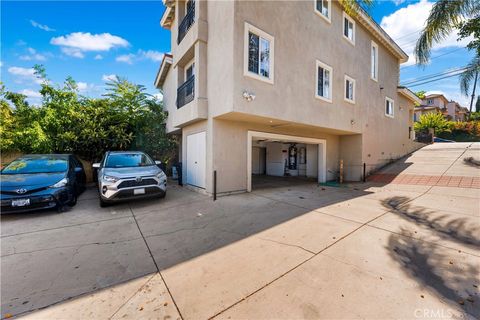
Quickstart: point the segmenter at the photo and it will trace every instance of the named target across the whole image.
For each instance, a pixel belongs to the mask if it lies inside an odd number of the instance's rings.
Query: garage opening
[[[326,162],[325,158],[326,142],[322,139],[318,139],[294,136],[249,131],[248,161],[247,168],[248,192],[255,188],[275,187],[288,185],[303,184],[309,181],[325,182],[326,172]]]

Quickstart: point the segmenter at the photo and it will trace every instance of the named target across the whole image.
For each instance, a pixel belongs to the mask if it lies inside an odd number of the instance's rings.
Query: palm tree
[[[426,24],[416,44],[415,51],[416,60],[418,64],[424,65],[429,62],[431,50],[434,44],[439,42],[444,39],[456,29],[463,26],[468,26],[468,32],[462,31],[459,34],[460,38],[464,38],[470,35],[471,28],[475,26],[479,19],[480,9],[480,2],[477,0],[438,0],[433,6],[427,19]],[[468,65],[465,72],[460,75],[461,90],[466,96],[473,81],[472,98],[470,105],[470,112],[472,107],[478,75],[480,71],[480,48],[478,42],[478,38],[470,43],[467,48],[476,50],[476,55]]]
[[[480,14],[480,2],[477,0],[438,0],[433,6],[427,19],[426,24],[416,44],[415,53],[418,64],[427,64],[429,61],[431,50],[434,44],[443,40],[457,28],[458,28],[463,21],[473,19],[479,14]]]

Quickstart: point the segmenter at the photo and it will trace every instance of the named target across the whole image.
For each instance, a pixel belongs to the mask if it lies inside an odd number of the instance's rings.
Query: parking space
[[[233,318],[415,318],[423,310],[449,313],[452,317],[479,318],[480,222],[480,189],[370,182],[341,188],[321,186],[309,182],[268,187],[269,181],[263,181],[264,187],[249,193],[223,197],[215,200],[171,184],[165,200],[145,200],[99,209],[94,191],[85,192],[73,210],[60,214],[49,212],[2,217],[2,312],[14,315],[44,307],[84,293],[89,294],[25,315],[32,319],[86,318],[96,314],[100,318],[181,318],[186,319]],[[451,167],[475,176],[480,169],[462,164],[462,154],[472,149],[459,144],[459,151],[451,153]]]

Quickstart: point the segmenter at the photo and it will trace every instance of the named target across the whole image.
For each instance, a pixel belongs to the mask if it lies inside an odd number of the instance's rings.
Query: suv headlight
[[[105,175],[104,174],[103,179],[106,182],[114,183],[118,181],[120,179],[118,178],[113,176]]]
[[[166,176],[164,172],[162,170],[161,172],[157,174],[157,178],[161,180],[162,179],[166,178]]]
[[[68,183],[68,178],[64,178],[62,179],[56,183],[50,186],[50,188],[58,188],[66,186]]]

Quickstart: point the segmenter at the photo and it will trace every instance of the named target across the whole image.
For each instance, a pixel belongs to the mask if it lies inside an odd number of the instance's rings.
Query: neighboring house
[[[184,1],[163,0],[167,7],[160,24],[171,31],[171,55],[165,55],[155,81],[156,86],[163,90],[164,104],[168,112],[167,129],[169,133],[179,135],[180,144],[179,157],[183,164],[184,183],[212,193],[214,189],[214,171],[217,177],[216,189],[218,193],[226,193],[250,191],[252,187],[252,174],[314,177],[320,182],[338,179],[341,161],[345,180],[356,181],[362,179],[364,162],[368,172],[414,150],[418,145],[413,139],[413,118],[414,104],[422,102],[410,90],[399,86],[399,65],[409,58],[392,39],[365,12],[361,12],[354,18],[347,15],[337,1]]]
[[[465,121],[469,112],[468,108],[464,107],[461,107],[458,103],[454,101],[450,101],[446,106],[446,112],[444,112],[448,120],[459,121]]]
[[[457,102],[453,101],[449,101],[443,94],[431,94],[422,99],[422,102],[419,106],[415,107],[414,116],[414,121],[418,121],[421,115],[429,113],[436,113],[440,112],[444,115],[446,119],[456,121],[464,121],[468,113],[468,109],[460,106]]]

